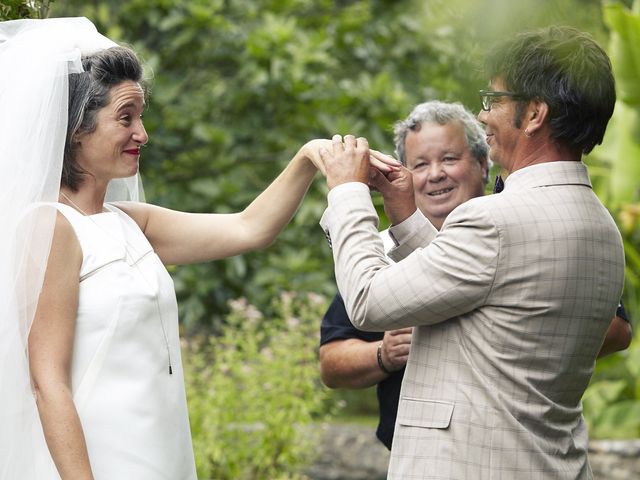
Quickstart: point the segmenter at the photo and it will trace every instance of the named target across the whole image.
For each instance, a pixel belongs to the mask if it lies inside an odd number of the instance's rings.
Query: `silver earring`
[[[534,135],[527,130],[529,129],[525,129],[524,131],[524,135],[529,138],[530,138]]]

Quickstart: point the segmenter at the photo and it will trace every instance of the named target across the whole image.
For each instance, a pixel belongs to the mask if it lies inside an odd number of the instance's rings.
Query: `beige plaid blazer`
[[[391,230],[398,244],[390,255],[400,263],[388,264],[377,229],[377,216],[365,184],[348,183],[332,189],[321,223],[333,246],[337,282],[352,321],[358,328],[375,331],[416,325],[402,388],[388,479],[504,479],[587,479],[592,477],[587,458],[587,433],[581,412],[581,398],[592,374],[595,360],[623,287],[624,259],[621,237],[613,220],[591,189],[586,167],[580,162],[553,162],[526,167],[509,175],[503,193],[470,200],[451,213],[439,233],[418,213]]]

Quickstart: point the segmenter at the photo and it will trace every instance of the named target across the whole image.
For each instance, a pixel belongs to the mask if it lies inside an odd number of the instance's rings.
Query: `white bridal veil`
[[[84,18],[0,21],[0,480],[37,480],[57,478],[45,445],[29,378],[27,340],[41,288],[50,247],[56,211],[47,205],[58,200],[68,112],[68,73],[82,73],[81,56],[117,45],[97,32],[91,21]],[[110,190],[110,199],[137,199],[138,181],[136,177],[116,182]]]

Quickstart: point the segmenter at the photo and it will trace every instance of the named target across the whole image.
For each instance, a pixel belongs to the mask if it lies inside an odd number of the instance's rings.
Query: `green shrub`
[[[0,4],[0,21],[28,18],[47,18],[50,5],[55,0],[3,0]]]
[[[589,430],[590,437],[594,439],[619,439],[640,438],[640,348],[639,335],[636,331],[635,336],[628,350],[598,360],[592,381],[583,398],[583,404],[584,414]]]
[[[313,459],[313,446],[318,444],[319,425],[329,412],[328,390],[320,384],[317,358],[319,323],[327,304],[325,299],[316,295],[297,295],[285,293],[274,302],[275,315],[269,319],[242,298],[231,303],[231,311],[220,335],[187,342],[184,355],[185,374],[193,440],[199,479],[302,479],[302,468]]]

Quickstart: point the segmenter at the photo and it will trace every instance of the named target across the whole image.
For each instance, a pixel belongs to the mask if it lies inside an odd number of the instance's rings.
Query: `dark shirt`
[[[354,338],[369,342],[382,341],[385,332],[367,332],[356,329],[349,320],[342,297],[338,293],[329,307],[322,320],[320,346],[333,341]],[[393,373],[377,385],[377,395],[379,407],[379,422],[376,433],[377,438],[390,450],[391,447],[398,407],[401,385],[404,372],[404,368]]]
[[[630,321],[625,310],[622,300],[621,299],[618,307],[616,311],[616,316],[617,316],[621,318],[628,323],[630,323]]]

